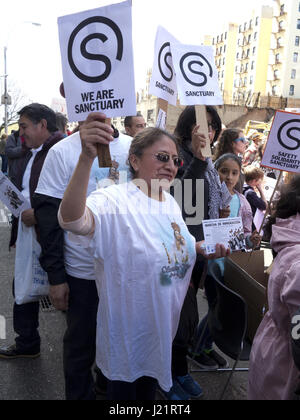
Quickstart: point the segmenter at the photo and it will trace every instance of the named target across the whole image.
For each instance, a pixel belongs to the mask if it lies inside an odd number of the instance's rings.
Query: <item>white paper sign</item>
[[[164,111],[160,109],[159,110],[156,124],[156,128],[161,128],[159,129],[164,130],[166,129],[166,125],[167,113]]]
[[[257,231],[259,232],[261,229],[262,225],[264,221],[265,215],[265,211],[260,211],[262,210],[257,209],[255,215],[253,219],[253,222]],[[263,232],[260,232],[261,235],[263,235]]]
[[[136,115],[136,101],[132,41],[132,13],[131,0],[121,3],[58,18],[59,34],[64,84],[69,121],[83,121],[92,112],[104,112],[108,118],[130,115]]]
[[[150,79],[149,93],[162,99],[175,106],[177,105],[177,87],[175,71],[174,69],[171,51],[171,42],[175,43],[179,42],[170,34],[163,27],[159,26],[156,37],[155,46],[154,62],[153,67],[151,81]]]
[[[215,64],[213,48],[208,46],[195,46],[171,43],[171,49],[174,67],[176,72],[177,84],[181,105],[222,105],[223,103],[222,95],[219,87],[217,70]]]
[[[277,183],[277,180],[273,178],[266,176],[265,175],[264,180],[262,186],[265,197],[268,202],[269,202],[271,198]]]
[[[267,143],[261,165],[282,171],[300,173],[300,114],[289,113],[282,111],[277,111],[274,119]]]
[[[31,208],[31,206],[21,193],[7,177],[0,170],[0,199],[3,203],[10,211],[15,217],[19,217],[21,212],[27,209]]]
[[[241,250],[246,249],[245,239],[243,225],[241,217],[235,218],[203,220],[203,228],[205,240],[206,253],[211,254],[215,253],[217,244],[221,244],[225,246],[226,250],[229,247],[232,252]]]

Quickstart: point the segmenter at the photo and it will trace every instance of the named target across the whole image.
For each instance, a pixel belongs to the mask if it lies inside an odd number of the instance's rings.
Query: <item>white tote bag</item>
[[[39,257],[41,253],[41,248],[36,238],[36,233],[34,227],[27,227],[22,223],[20,215],[19,221],[17,242],[16,243],[15,272],[15,300],[18,305],[37,301],[44,296],[48,295],[49,289],[48,277],[46,272],[41,268],[39,261]]]

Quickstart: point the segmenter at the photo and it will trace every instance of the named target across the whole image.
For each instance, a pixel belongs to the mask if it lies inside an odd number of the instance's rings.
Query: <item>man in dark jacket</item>
[[[30,203],[34,194],[45,159],[50,148],[63,138],[62,133],[58,132],[56,126],[56,115],[51,109],[44,105],[34,103],[23,108],[19,113],[20,117],[19,122],[20,134],[24,139],[28,150],[21,159],[18,159],[18,163],[15,169],[15,182],[18,189],[22,192],[24,196]],[[13,313],[14,329],[17,335],[15,344],[8,347],[0,348],[0,358],[13,359],[22,357],[31,358],[37,358],[40,354],[40,338],[38,330],[39,306],[39,302],[35,302],[20,305],[14,304]],[[22,222],[28,227],[35,227],[38,236],[38,232],[39,226],[35,217],[34,209],[30,208],[22,213],[21,218]],[[12,231],[11,246],[15,244],[17,237],[17,228],[18,220],[14,220],[14,225]]]

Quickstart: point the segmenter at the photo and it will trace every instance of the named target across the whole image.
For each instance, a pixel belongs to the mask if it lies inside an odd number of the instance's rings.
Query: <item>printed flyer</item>
[[[20,213],[25,210],[30,208],[30,205],[20,192],[4,174],[0,170],[0,199],[3,203],[15,217],[19,217]]]
[[[245,250],[246,246],[243,226],[241,217],[234,218],[203,220],[203,228],[204,232],[206,253],[211,254],[215,253],[217,244],[223,245],[231,250],[231,252]]]

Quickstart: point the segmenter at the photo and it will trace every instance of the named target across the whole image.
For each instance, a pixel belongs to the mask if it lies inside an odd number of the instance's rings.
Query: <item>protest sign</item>
[[[136,104],[132,40],[132,13],[131,0],[100,8],[58,18],[59,34],[64,85],[69,121],[83,121],[92,112],[103,112],[109,118],[136,114]]]
[[[162,99],[175,106],[177,103],[177,88],[176,77],[172,59],[171,48],[170,44],[179,42],[167,31],[163,27],[159,26],[157,32],[155,46],[154,62],[152,72],[149,89],[149,93]]]
[[[232,252],[236,251],[240,251],[246,249],[245,239],[243,225],[241,217],[237,217],[235,218],[203,220],[203,228],[205,240],[206,253],[211,254],[215,253],[217,244],[224,245],[226,249],[229,248]]]
[[[264,195],[267,201],[269,202],[275,189],[276,185],[276,179],[272,178],[268,176],[265,176],[262,185],[262,187]]]
[[[215,64],[213,48],[208,46],[195,46],[171,43],[171,50],[173,58],[173,62],[176,74],[180,103],[183,105],[196,105],[196,117],[197,125],[200,125],[200,130],[208,139],[208,126],[205,105],[223,105],[222,95],[219,87],[217,70]],[[207,157],[211,156],[210,144],[208,142],[203,150],[202,154]]]
[[[0,199],[3,203],[10,211],[15,217],[19,217],[22,212],[27,209],[31,208],[30,204],[24,197],[21,193],[7,177],[0,170]]]
[[[300,173],[300,114],[290,113],[283,111],[277,111],[275,116],[266,146],[261,165],[262,166],[289,172]]]
[[[223,101],[218,82],[218,75],[214,59],[213,48],[208,46],[197,46],[185,45],[173,42],[171,45],[171,50],[173,58],[173,62],[176,74],[178,90],[181,104],[184,105],[222,105]]]

